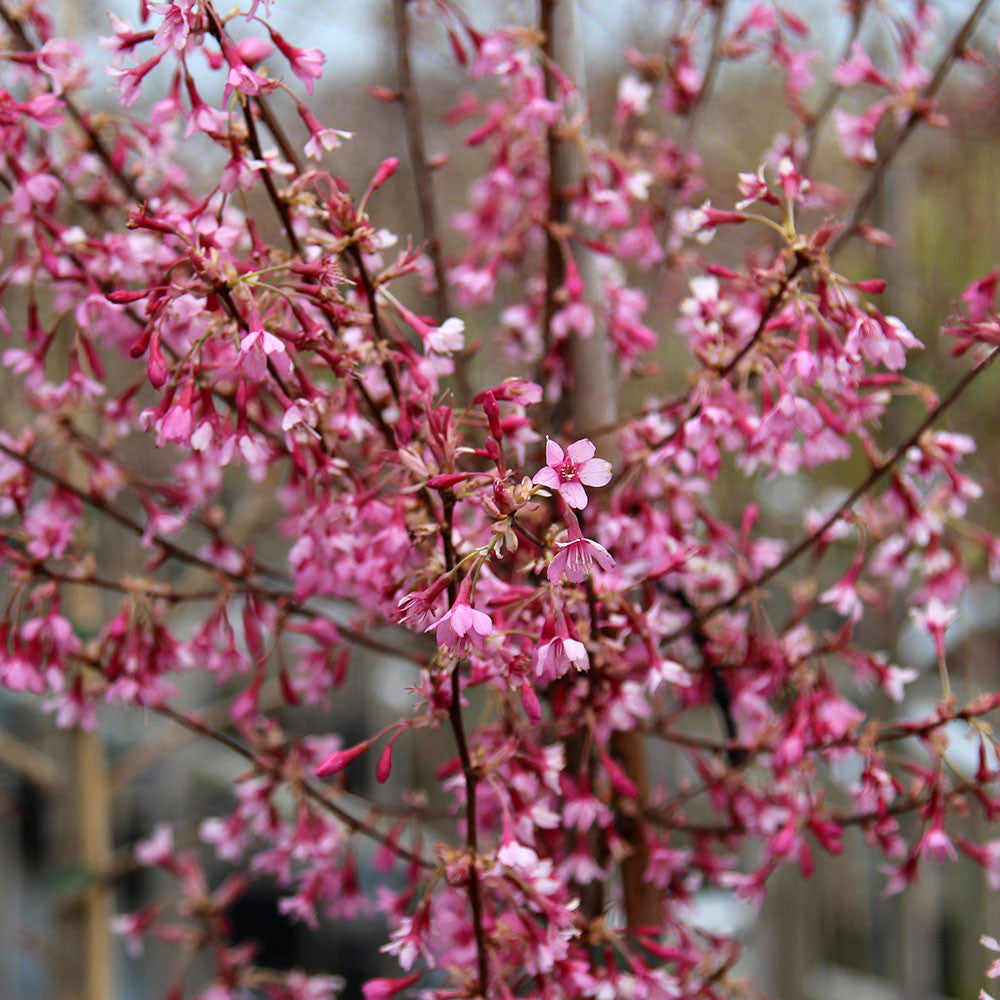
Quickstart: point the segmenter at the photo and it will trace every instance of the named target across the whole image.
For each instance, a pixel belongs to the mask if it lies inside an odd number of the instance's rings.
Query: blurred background
[[[171,821],[178,844],[195,845],[201,818],[228,812],[240,763],[154,717],[103,707],[99,735],[61,732],[33,700],[0,690],[0,997],[15,1000],[150,1000],[163,996],[177,960],[171,948],[154,943],[136,959],[109,932],[112,914],[133,911],[168,885],[134,863],[131,848],[161,820]],[[925,1000],[976,995],[989,957],[978,943],[980,935],[1000,933],[1000,905],[978,869],[966,862],[926,870],[919,884],[897,897],[884,898],[885,878],[855,831],[841,859],[821,858],[810,882],[790,868],[779,872],[760,916],[722,892],[704,892],[692,919],[714,930],[732,929],[747,941],[742,969],[757,989],[783,1000]],[[848,276],[887,278],[885,313],[898,315],[927,346],[915,359],[915,374],[944,388],[966,367],[935,334],[965,285],[997,264],[1000,224],[1000,79],[955,68],[942,99],[952,128],[918,131],[895,166],[874,213],[875,223],[899,239],[892,253],[859,246],[839,264]],[[357,135],[331,158],[331,168],[361,190],[382,158],[408,155],[400,108],[371,98],[368,85],[397,85],[389,0],[275,0],[272,23],[293,43],[321,47],[328,59],[312,105],[326,123]],[[262,879],[232,911],[233,936],[260,941],[259,964],[341,975],[350,999],[369,975],[397,973],[395,962],[378,953],[384,930],[375,918],[322,924],[318,932],[290,922],[276,910],[277,889]],[[756,170],[776,134],[788,125],[780,76],[772,66],[752,60],[723,67],[699,130],[714,203],[727,208],[735,198],[735,173]],[[467,86],[437,25],[413,17],[415,62],[431,156],[447,150],[454,156],[436,182],[444,221],[459,208],[482,157],[462,144],[463,129],[446,129],[440,118]],[[583,0],[580,7],[595,132],[610,121],[625,48],[653,51],[649,40],[666,35],[671,3]],[[328,714],[296,715],[302,732],[340,732],[348,745],[399,715],[412,670],[404,664],[366,655],[354,657],[350,678]],[[1000,601],[994,588],[970,589],[948,640],[958,698],[997,684]],[[805,480],[746,483],[730,468],[733,490],[715,490],[720,516],[740,510],[753,490],[765,516],[760,531],[786,537],[800,527],[802,510],[842,482],[855,482],[860,468],[847,463]],[[976,511],[981,521],[1000,530],[1000,447],[995,376],[986,376],[949,417],[946,427],[976,433],[981,449],[972,466],[986,492]],[[900,712],[930,711],[937,686],[931,647],[911,628],[903,608],[892,607],[879,625],[868,624],[867,642],[922,674]],[[102,3],[52,0],[59,32],[82,43],[93,58],[93,102],[113,108],[118,95],[100,71],[106,58],[95,39],[109,30]],[[815,28],[814,44],[825,47],[826,64],[816,63],[817,94],[848,29],[838,3],[799,1],[793,9]],[[402,172],[372,203],[373,218],[401,235],[420,232],[411,177]],[[681,339],[667,334],[657,359],[661,373],[628,388],[630,406],[681,383],[690,359]],[[666,271],[651,295],[650,327],[670,332],[687,277]],[[840,159],[831,126],[823,132],[816,174],[854,192],[864,181],[863,172]],[[471,1],[465,5],[477,27],[535,21],[533,4]],[[179,161],[208,182],[225,158],[199,136],[178,148]],[[450,752],[445,741],[438,755],[396,761],[394,790],[419,785]],[[225,724],[227,705],[216,690],[185,677],[185,698]],[[902,403],[886,419],[884,441],[897,438],[919,418],[917,405]],[[972,4],[941,2],[941,39],[949,38]],[[84,963],[104,962],[111,991],[88,995]],[[719,263],[736,263],[743,248],[728,235],[705,253]],[[108,537],[106,576],[129,567],[129,554]],[[81,630],[104,619],[102,609],[82,600],[72,613]],[[4,392],[0,412],[5,427],[24,425],[12,392]],[[271,514],[243,504],[243,530],[248,533]],[[509,373],[479,364],[472,378],[484,386]],[[997,24],[988,22],[979,31],[994,58]],[[270,537],[260,551],[280,560],[284,542]],[[367,848],[359,850],[364,886],[373,880]],[[351,786],[367,791],[371,768],[359,768]],[[152,453],[135,459],[163,472],[163,457]],[[973,839],[989,839],[990,831],[970,817]],[[118,2],[114,9],[134,21],[137,4]],[[206,863],[220,878],[226,870],[205,852]],[[486,327],[469,330],[469,340],[489,337]],[[736,21],[747,3],[733,3],[729,17]],[[869,51],[878,52],[879,38],[867,37]],[[661,773],[669,778],[673,762],[661,761]],[[444,225],[445,250],[456,243]],[[961,732],[954,757],[961,764]]]

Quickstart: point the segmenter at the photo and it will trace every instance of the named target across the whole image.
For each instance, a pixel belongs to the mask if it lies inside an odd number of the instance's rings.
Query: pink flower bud
[[[323,777],[337,773],[342,770],[350,763],[368,751],[372,744],[372,740],[367,740],[352,747],[334,752],[327,756],[317,767],[315,773],[317,777]]]
[[[150,341],[147,371],[150,383],[159,390],[166,383],[168,375],[168,368],[160,348],[159,334],[154,333]]]
[[[398,730],[389,741],[381,753],[376,768],[376,777],[379,783],[383,783],[388,780],[391,772],[393,746],[404,730]]]
[[[500,410],[496,397],[492,391],[488,390],[483,394],[483,408],[488,420],[491,432],[498,441],[502,441],[503,437],[503,430],[500,421]]]
[[[541,722],[542,714],[540,703],[536,693],[531,685],[527,683],[522,683],[520,687],[520,696],[523,708],[527,717],[531,723],[536,725]]]
[[[620,795],[631,798],[638,798],[640,793],[638,788],[632,780],[626,775],[624,771],[610,756],[602,747],[598,746],[597,750],[609,779],[615,792]]]
[[[363,1000],[388,1000],[415,983],[421,976],[423,972],[417,972],[398,979],[381,978],[370,980],[362,986]]]
[[[371,183],[370,191],[378,190],[397,170],[399,163],[399,159],[395,157],[391,157],[386,159],[381,163],[376,172]]]
[[[240,40],[236,45],[236,49],[243,62],[252,67],[265,59],[273,53],[274,47],[264,39],[253,37]]]
[[[133,291],[121,289],[110,292],[105,296],[108,300],[116,304],[128,304],[145,298],[150,292],[146,289]]]

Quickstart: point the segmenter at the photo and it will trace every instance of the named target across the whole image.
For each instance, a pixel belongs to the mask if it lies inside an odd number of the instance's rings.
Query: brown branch
[[[235,585],[238,592],[249,592],[280,605],[289,613],[309,618],[327,618],[322,612],[294,600],[288,593],[256,585],[242,574],[218,565],[157,534],[153,534],[150,539],[169,556],[218,577],[223,577]],[[0,442],[0,452],[21,463],[35,475],[57,486],[141,538],[145,533],[144,527],[131,516],[82,489],[29,457]],[[411,662],[420,667],[426,666],[426,659],[418,654],[397,648],[337,622],[332,621],[339,635],[344,640],[363,647]]]
[[[435,863],[403,847],[378,829],[357,818],[331,799],[329,791],[298,772],[287,774],[281,767],[262,758],[238,740],[208,725],[196,715],[162,703],[142,705],[144,710],[153,712],[247,760],[255,769],[275,780],[301,790],[304,795],[342,823],[353,833],[360,833],[390,848],[401,858],[427,869],[436,869]],[[101,663],[96,658],[76,653],[76,659],[103,677],[105,672]]]
[[[472,761],[461,706],[461,683],[460,660],[453,664],[450,681],[449,721],[457,748],[464,777],[466,797],[466,846],[468,854],[469,876],[468,888],[476,944],[478,988],[480,998],[489,997],[488,948],[483,919],[482,891],[478,869],[477,790],[479,774]],[[446,571],[451,574],[448,585],[449,602],[453,605],[458,595],[458,583],[454,573],[456,558],[452,539],[455,499],[450,492],[444,495],[445,516],[441,530]]]
[[[728,0],[716,0],[713,4],[713,19],[710,43],[710,54],[702,80],[702,85],[688,111],[688,116],[681,145],[682,149],[687,150],[691,148],[700,117],[699,112],[707,104],[721,60],[721,41]]]
[[[559,244],[554,231],[556,226],[565,221],[566,207],[560,190],[559,175],[557,168],[559,142],[554,121],[546,129],[546,152],[549,168],[547,182],[547,204],[545,226],[545,279],[543,308],[541,322],[543,365],[547,364],[552,347],[552,323],[556,310],[556,293],[564,280],[565,271]],[[554,41],[554,17],[557,0],[540,0],[539,25],[542,36],[542,52],[547,64],[552,61]],[[546,68],[544,75],[545,100],[553,103],[557,100],[555,76]]]
[[[944,791],[935,788],[926,794],[912,793],[900,800],[884,807],[879,807],[862,812],[850,813],[839,810],[830,810],[820,817],[840,827],[860,826],[883,819],[887,816],[896,817],[925,808],[937,798],[955,799],[974,791],[980,787],[975,781],[966,781]],[[727,823],[707,823],[689,822],[665,816],[662,810],[650,809],[647,814],[652,821],[668,823],[671,830],[704,836],[729,837],[749,835],[751,831],[738,821]]]
[[[800,171],[803,176],[808,176],[811,162],[815,153],[818,134],[833,108],[843,90],[842,86],[831,80],[823,97],[815,110],[810,116],[803,136],[806,142],[806,150],[800,166]],[[853,12],[849,34],[841,53],[838,62],[846,61],[851,55],[854,44],[859,36],[864,14],[867,8],[867,0],[863,1]]]
[[[912,722],[889,722],[865,729],[861,742],[865,745],[878,745],[898,742],[909,738],[923,739],[956,721],[972,722],[1000,709],[990,698],[972,700],[961,710],[941,712],[935,716]],[[666,742],[689,749],[726,757],[734,751],[738,752],[741,760],[729,767],[736,768],[760,756],[774,753],[775,747],[769,735],[763,735],[762,742],[751,745],[740,744],[734,740],[718,740],[678,731],[663,725],[652,725],[643,730],[650,735]],[[859,744],[858,730],[854,726],[849,733],[836,737],[830,737],[803,746],[803,755],[819,753]]]
[[[302,162],[295,148],[291,143],[284,129],[271,110],[269,105],[258,95],[253,101],[262,119],[276,141],[283,156],[293,167],[297,175],[301,175],[304,170]]]
[[[649,865],[649,846],[641,818],[641,806],[648,796],[650,785],[643,735],[630,731],[614,731],[611,737],[611,750],[638,791],[639,810],[631,799],[615,803],[616,826],[629,851],[619,864],[626,921],[631,927],[658,923],[660,914],[659,899],[645,876]],[[568,366],[572,382],[563,399],[576,434],[596,418],[602,424],[615,421],[618,405],[614,354],[606,329],[595,329],[588,339],[574,333],[569,339]],[[567,210],[565,193],[578,183],[581,169],[574,159],[574,151],[553,122],[548,128],[546,138],[549,171],[546,237],[546,276],[543,328],[546,356],[552,347],[550,330],[559,285],[565,280],[565,265],[558,230],[565,225]],[[540,0],[539,19],[545,75],[545,93],[549,101],[558,101],[557,72],[572,79],[578,91],[585,91],[585,70],[574,0]],[[593,257],[585,247],[564,248],[566,253],[573,252],[588,301],[599,302],[602,290]],[[590,766],[582,755],[591,749],[579,740],[567,744],[567,767],[576,773]],[[598,441],[612,461],[615,457],[613,440]],[[592,601],[592,617],[597,603]]]
[[[776,289],[768,299],[754,332],[729,360],[714,373],[720,379],[726,379],[761,339],[768,324],[783,303],[786,293],[793,282],[808,264],[809,258],[798,252],[791,269],[785,273]],[[677,422],[675,429],[649,446],[641,457],[634,458],[617,473],[611,484],[616,484],[636,465],[646,461],[646,456],[670,443],[683,427],[701,411],[703,404],[700,399],[689,405],[687,412]],[[689,400],[692,389],[655,407],[646,414],[665,412]],[[592,437],[610,432],[627,424],[635,418],[630,417],[588,430],[584,436]]]
[[[308,779],[287,776],[279,767],[264,762],[250,749],[231,737],[204,726],[196,717],[166,706],[158,706],[154,711],[241,756],[263,773],[275,779],[301,789],[306,797],[336,818],[353,832],[362,834],[390,848],[401,858],[427,869],[437,868],[435,863],[397,844],[393,839],[376,828],[356,818],[331,799],[326,790]]]
[[[693,617],[687,623],[663,638],[664,643],[680,638],[722,612],[737,605],[746,595],[760,589],[815,545],[822,537],[858,500],[887,475],[911,447],[916,445],[921,435],[933,425],[955,402],[981,373],[991,366],[997,357],[996,348],[982,361],[963,376],[946,396],[933,408],[904,441],[897,446],[884,461],[874,466],[870,473],[814,531],[804,537],[783,556],[775,565],[741,587],[732,595],[715,603]]]
[[[295,255],[303,257],[303,248],[294,230],[288,203],[280,195],[275,185],[271,170],[267,167],[258,135],[251,104],[248,99],[242,98],[240,103],[247,129],[250,148],[255,158],[266,165],[260,172],[269,198],[284,227],[288,241]]]
[[[101,161],[109,174],[133,201],[140,202],[145,199],[131,178],[124,174],[114,163],[111,152],[91,124],[87,115],[78,108],[67,93],[62,93],[61,99],[70,116],[85,135],[94,153]],[[37,52],[36,48],[26,33],[22,22],[8,10],[7,4],[0,0],[0,16],[10,29],[16,46],[23,52]]]
[[[441,240],[439,235],[433,177],[428,165],[418,93],[410,58],[410,28],[407,8],[408,0],[393,0],[393,8],[400,95],[415,186],[418,209],[435,280],[435,299],[439,322],[452,315],[451,306]],[[454,357],[456,383],[462,401],[467,402],[471,397],[465,351]]]
[[[980,0],[954,37],[938,64],[932,78],[922,91],[915,107],[911,109],[906,120],[873,167],[868,183],[856,203],[849,222],[832,243],[829,252],[831,260],[858,231],[865,215],[880,191],[889,167],[918,123],[924,118],[927,109],[940,89],[953,63],[965,48],[980,19],[993,0]]]

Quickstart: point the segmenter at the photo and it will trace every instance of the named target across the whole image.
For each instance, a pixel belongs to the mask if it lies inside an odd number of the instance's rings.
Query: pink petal
[[[451,626],[455,633],[460,636],[465,636],[474,626],[474,616],[479,613],[474,611],[468,604],[456,603],[452,611],[451,622]]]
[[[569,457],[575,465],[578,465],[592,459],[596,451],[595,445],[588,439],[581,439],[568,446],[567,453]]]
[[[548,580],[552,583],[557,583],[560,581],[569,558],[567,549],[563,548],[556,555],[548,567],[546,573]],[[539,661],[541,664],[543,656],[548,656],[551,652],[552,641],[544,645],[539,651]]]
[[[615,567],[615,560],[605,548],[598,543],[588,540],[591,555],[601,566],[605,571],[609,571]]]
[[[586,670],[589,666],[588,654],[583,643],[572,639],[563,639],[563,648],[567,657],[574,666],[579,670]]]
[[[559,476],[555,470],[549,466],[545,466],[537,472],[533,478],[533,483],[557,490],[559,489],[561,481]]]
[[[549,438],[546,439],[546,459],[547,465],[554,467],[563,462],[564,456],[563,450],[556,442]]]
[[[567,504],[571,507],[578,509],[583,509],[587,506],[588,498],[585,489],[579,482],[574,480],[569,482],[564,482],[559,485],[559,491]]]
[[[490,617],[486,614],[477,610],[471,609],[471,614],[472,618],[471,625],[472,629],[480,635],[485,636],[492,634],[493,628],[493,623]]]
[[[612,466],[607,460],[592,458],[581,465],[576,471],[581,482],[588,486],[601,487],[608,484],[612,477]]]

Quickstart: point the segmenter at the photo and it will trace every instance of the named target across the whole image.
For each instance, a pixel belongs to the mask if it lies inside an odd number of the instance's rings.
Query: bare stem
[[[195,567],[216,577],[220,576],[237,585],[237,589],[253,593],[278,604],[289,613],[309,618],[325,618],[322,612],[294,600],[288,593],[260,586],[247,579],[245,574],[230,570],[198,555],[158,534],[151,534],[151,540],[168,556]],[[38,477],[52,483],[139,537],[145,536],[145,527],[129,515],[83,489],[29,457],[0,442],[0,452],[22,464]],[[416,653],[395,647],[334,621],[338,634],[346,641],[379,652],[411,662],[418,666],[426,666],[425,658]],[[90,580],[75,580],[71,582],[94,582]]]
[[[945,397],[933,408],[904,441],[897,445],[884,461],[874,466],[868,475],[815,530],[804,537],[783,556],[775,565],[741,587],[731,596],[715,603],[691,618],[688,623],[663,638],[663,642],[669,642],[690,633],[718,614],[735,606],[748,594],[757,591],[813,547],[832,526],[862,497],[887,475],[911,447],[917,444],[922,434],[932,426],[960,397],[978,376],[993,364],[999,351],[994,349],[985,359],[965,374]]]
[[[472,760],[462,714],[460,662],[456,662],[451,670],[449,720],[457,748],[465,782],[466,800],[466,841],[469,871],[469,897],[476,943],[478,986],[480,996],[486,999],[488,986],[488,950],[483,918],[482,889],[477,865],[479,856],[476,799],[479,776]],[[441,533],[444,550],[446,569],[450,574],[457,564],[452,539],[454,515],[454,496],[445,493],[445,515]],[[458,595],[458,583],[453,573],[448,584],[449,601],[453,605]]]
[[[429,257],[434,271],[436,308],[439,322],[452,315],[452,311],[438,223],[438,217],[432,173],[428,164],[419,97],[410,57],[411,39],[407,0],[393,0],[393,8],[400,95],[416,192],[417,203]],[[463,352],[454,357],[456,383],[462,401],[467,402],[471,397],[466,357]]]
[[[993,0],[980,0],[956,34],[940,60],[931,79],[920,95],[920,99],[909,113],[906,120],[881,155],[872,169],[867,185],[858,199],[847,225],[831,244],[829,253],[832,260],[847,242],[857,233],[866,214],[880,191],[888,169],[917,125],[923,119],[927,105],[935,98],[955,60],[965,48],[979,21]]]
[[[390,848],[401,858],[426,869],[435,869],[435,863],[426,859],[404,847],[377,828],[357,818],[331,799],[326,790],[313,782],[300,776],[289,776],[276,764],[271,763],[234,738],[207,725],[195,715],[162,704],[155,706],[149,705],[144,708],[173,721],[188,730],[242,757],[263,773],[276,780],[299,788],[306,797],[338,820],[354,833],[360,833]],[[91,660],[86,660],[88,665],[102,672],[100,665]]]
[[[815,112],[809,118],[804,134],[807,148],[800,167],[802,175],[808,176],[811,162],[816,150],[818,134],[844,89],[838,84],[831,81]],[[844,61],[849,58],[859,34],[867,2],[858,6],[852,17],[850,30],[839,60]]]
[[[144,201],[143,196],[131,178],[126,175],[115,165],[111,152],[90,122],[89,117],[78,108],[71,97],[64,93],[60,98],[70,116],[86,136],[92,150],[101,161],[108,172],[129,198],[136,202]],[[27,35],[21,22],[16,15],[11,13],[6,4],[0,0],[0,16],[9,28],[13,36],[15,45],[22,51],[32,52],[37,50]]]
[[[558,154],[558,138],[554,122],[546,129],[546,146],[549,168],[547,184],[547,202],[545,242],[545,275],[544,298],[541,324],[543,363],[547,365],[552,347],[552,322],[556,309],[555,296],[564,279],[564,267],[560,247],[555,234],[555,227],[565,220],[565,205],[560,189],[559,172],[557,168]],[[543,38],[542,51],[547,63],[552,60],[554,40],[554,16],[557,0],[540,0],[540,12],[539,25]],[[551,72],[546,71],[544,77],[545,96],[547,101],[553,102],[557,99],[555,78]]]

